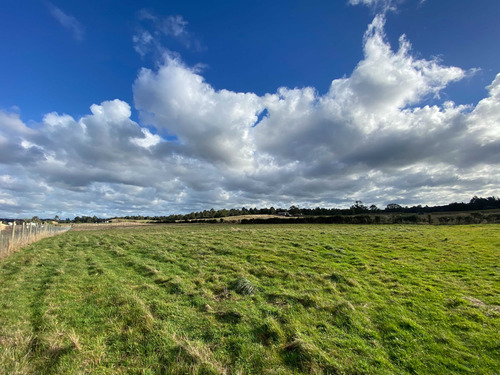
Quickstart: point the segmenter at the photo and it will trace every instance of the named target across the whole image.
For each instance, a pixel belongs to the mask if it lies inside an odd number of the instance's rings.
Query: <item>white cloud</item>
[[[349,5],[364,5],[369,7],[378,12],[382,12],[384,13],[391,10],[393,11],[396,10],[396,4],[404,0],[348,0]]]
[[[400,37],[399,51],[393,52],[386,40],[383,28],[385,21],[384,17],[378,15],[369,27],[364,37],[364,52],[365,58],[358,65],[350,77],[332,81],[328,98],[343,108],[349,108],[352,116],[361,116],[363,121],[365,130],[374,130],[384,124],[379,117],[398,112],[405,107],[419,102],[427,95],[438,96],[440,91],[449,83],[463,78],[466,74],[461,68],[441,66],[437,60],[415,59],[411,54],[411,46],[404,36]],[[367,122],[371,126],[366,126]]]
[[[221,163],[227,166],[242,168],[250,166],[252,160],[253,150],[251,129],[257,118],[257,113],[263,109],[263,102],[257,95],[231,92],[227,90],[215,91],[201,76],[185,66],[177,59],[167,57],[165,63],[155,72],[145,68],[141,71],[134,85],[135,105],[141,112],[144,122],[176,135],[181,143],[179,150],[191,157],[198,158],[211,163]]]
[[[171,35],[178,38],[188,36],[189,34],[186,27],[187,27],[188,23],[181,15],[171,15],[164,17],[160,17],[145,9],[142,9],[138,14],[140,20],[145,20],[153,23],[154,28],[156,33],[161,33],[165,35]]]
[[[187,29],[188,23],[181,15],[170,15],[163,17],[158,16],[144,9],[138,13],[138,17],[141,22],[141,24],[133,38],[134,49],[143,57],[151,53],[155,59],[166,54],[172,54],[171,49],[169,46],[173,41],[180,44],[187,49],[198,51],[204,49],[198,39]]]
[[[152,134],[148,129],[142,127],[141,131],[143,132],[144,136],[143,138],[131,138],[130,141],[144,148],[150,148],[157,145],[157,144],[161,142],[161,138],[160,136],[156,134]]]
[[[178,15],[170,16],[166,17],[163,21],[162,26],[162,31],[167,35],[172,35],[176,37],[185,36],[188,34],[186,30],[186,26],[188,25],[188,22],[184,20],[182,16]]]
[[[135,106],[140,112],[141,123],[157,130],[152,132],[131,120],[130,104],[115,100],[92,105],[89,114],[79,119],[64,114],[48,113],[38,126],[27,127],[15,113],[0,112],[0,211],[30,215],[48,213],[71,216],[77,214],[100,214],[167,213],[234,206],[349,205],[355,200],[382,205],[393,202],[404,204],[439,203],[468,199],[474,195],[500,195],[500,74],[488,88],[490,94],[476,105],[460,106],[450,101],[430,106],[420,104],[430,96],[437,98],[447,85],[468,75],[462,69],[443,65],[438,61],[413,57],[409,42],[402,36],[398,50],[391,49],[384,35],[384,18],[378,15],[368,28],[363,41],[364,57],[348,77],[333,80],[328,93],[321,95],[313,88],[279,88],[276,93],[261,95],[214,89],[196,69],[169,55],[156,70],[142,69],[133,85]],[[266,114],[256,126],[258,116],[265,110]]]
[[[350,5],[357,5],[362,4],[370,6],[372,6],[377,3],[384,0],[350,0],[348,1]]]
[[[490,95],[488,98],[481,100],[468,117],[470,129],[474,132],[475,138],[478,139],[483,147],[487,145],[498,147],[500,136],[500,72],[496,77],[492,84],[487,87]]]
[[[133,42],[135,51],[141,55],[143,57],[149,52],[153,46],[154,42],[154,39],[152,35],[147,31],[142,31],[137,34],[133,36]]]
[[[51,15],[61,24],[61,25],[67,29],[73,34],[74,38],[80,41],[84,39],[85,30],[81,23],[73,16],[65,13],[61,9],[50,3],[46,3]]]

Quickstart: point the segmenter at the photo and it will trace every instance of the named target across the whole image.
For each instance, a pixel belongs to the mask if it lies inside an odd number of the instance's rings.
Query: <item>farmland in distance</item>
[[[500,228],[497,224],[460,226],[382,225],[378,226],[281,224],[277,225],[186,224],[182,225],[158,225],[104,230],[73,231],[37,242],[0,261],[0,374],[120,374],[395,374],[454,373],[495,374],[500,367]]]

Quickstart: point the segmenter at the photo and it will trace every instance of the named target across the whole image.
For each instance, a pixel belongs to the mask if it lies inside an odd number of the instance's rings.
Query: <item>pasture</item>
[[[495,374],[500,366],[500,226],[495,224],[462,226],[390,225],[373,226],[280,224],[276,225],[187,224],[183,225],[161,225],[103,230],[73,231],[32,244],[0,261],[0,373],[7,374],[404,374]]]

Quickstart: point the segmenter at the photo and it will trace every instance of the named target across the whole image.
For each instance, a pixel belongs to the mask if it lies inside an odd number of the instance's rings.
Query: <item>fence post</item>
[[[0,230],[0,254],[12,252],[21,247],[44,238],[53,236],[62,232],[65,232],[71,229],[71,225],[66,227],[60,227],[46,224],[42,227],[40,224],[34,223],[22,223],[22,228],[17,229],[15,222],[12,222],[11,229],[12,233],[5,232]]]
[[[15,222],[14,220],[12,227],[12,232],[11,239],[9,243],[8,250],[10,251],[14,246],[15,227]]]

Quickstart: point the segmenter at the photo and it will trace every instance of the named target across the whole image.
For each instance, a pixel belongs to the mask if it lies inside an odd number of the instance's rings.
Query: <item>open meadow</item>
[[[145,226],[104,230],[71,231],[30,245],[0,261],[0,374],[384,374],[499,374],[500,363],[500,225],[441,226],[419,225],[321,225],[283,224],[277,225],[185,224]]]

